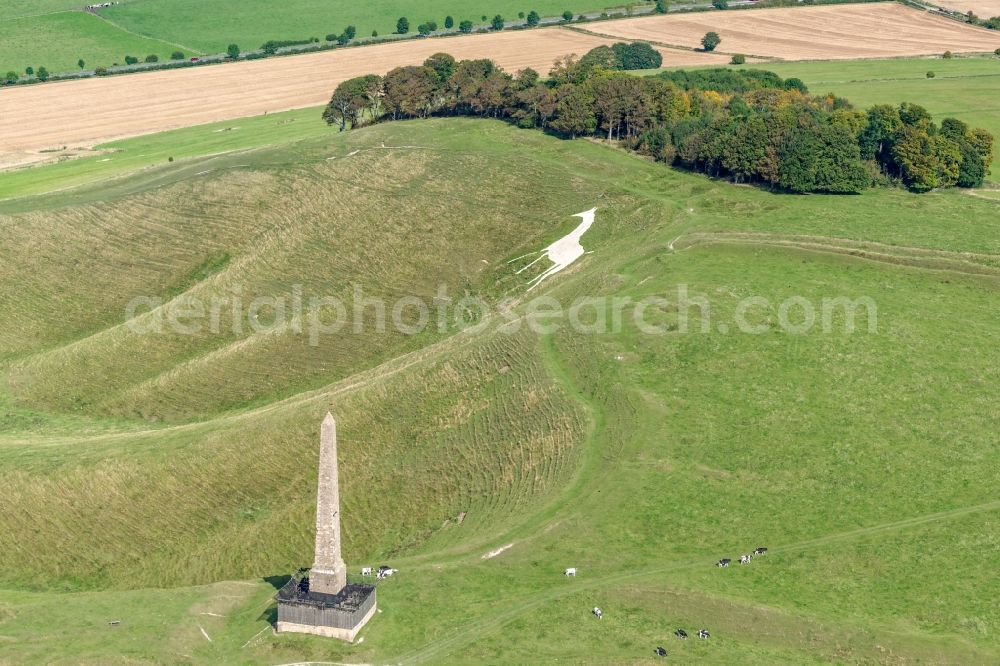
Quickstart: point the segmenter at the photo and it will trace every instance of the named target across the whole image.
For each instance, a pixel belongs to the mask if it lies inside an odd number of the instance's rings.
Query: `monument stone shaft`
[[[331,414],[328,412],[322,423],[317,502],[317,519],[315,560],[309,576],[309,587],[311,591],[329,594],[338,594],[347,584],[346,569],[341,550],[340,509],[336,430],[336,424]]]

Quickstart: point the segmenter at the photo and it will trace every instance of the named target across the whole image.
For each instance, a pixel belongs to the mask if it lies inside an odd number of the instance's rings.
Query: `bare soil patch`
[[[697,47],[707,31],[715,31],[722,37],[719,51],[794,60],[878,58],[938,54],[948,50],[956,53],[992,51],[1000,46],[1000,32],[967,25],[939,16],[893,3],[880,3],[695,13],[686,15],[646,17],[614,21],[590,26],[590,31],[618,39],[638,39],[674,46]]]
[[[580,54],[612,40],[556,27],[552,28],[438,39],[425,39],[229,64],[8,88],[0,92],[0,167],[52,157],[39,151],[56,147],[80,147],[141,134],[326,103],[335,85],[346,79],[366,73],[383,73],[397,66],[418,64],[434,52],[449,52],[457,58],[492,58],[510,72],[530,66],[545,75],[557,57],[573,53]],[[663,49],[665,61],[676,66],[727,62],[727,56]]]

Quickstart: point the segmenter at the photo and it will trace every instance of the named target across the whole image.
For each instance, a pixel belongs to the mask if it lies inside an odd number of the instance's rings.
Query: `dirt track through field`
[[[992,51],[1000,46],[1000,32],[967,25],[939,16],[893,3],[879,3],[695,13],[684,15],[626,19],[587,26],[590,32],[620,39],[638,39],[676,46],[699,47],[701,38],[709,31],[716,31],[722,38],[718,51],[793,60],[878,58],[938,54],[949,50],[956,53]]]
[[[611,40],[557,27],[440,39],[425,39],[228,64],[0,89],[0,167],[32,160],[39,150],[69,146],[86,146],[125,137],[270,112],[324,104],[335,86],[345,79],[368,73],[383,73],[397,66],[418,64],[431,54],[444,51],[458,58],[492,58],[510,72],[530,66],[545,75],[556,58],[573,53],[580,54]],[[662,49],[669,64],[686,65],[721,63],[728,61],[726,56]]]

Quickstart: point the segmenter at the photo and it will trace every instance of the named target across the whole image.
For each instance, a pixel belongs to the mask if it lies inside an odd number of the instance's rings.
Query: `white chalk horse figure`
[[[580,242],[581,237],[594,224],[596,208],[573,215],[582,219],[581,223],[569,234],[561,238],[542,250],[539,257],[519,270],[516,274],[522,273],[543,258],[547,257],[555,264],[530,281],[528,291],[530,291],[536,287],[545,279],[564,269],[586,253]]]

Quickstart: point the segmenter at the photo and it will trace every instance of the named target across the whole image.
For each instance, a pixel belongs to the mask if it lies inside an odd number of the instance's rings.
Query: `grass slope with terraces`
[[[674,171],[595,142],[561,140],[491,121],[455,119],[390,123],[337,135],[314,118],[312,131],[229,157],[191,158],[65,192],[43,167],[0,177],[33,173],[53,194],[7,201],[0,210],[1,304],[8,318],[0,336],[0,471],[6,494],[0,518],[0,663],[280,663],[309,660],[379,663],[653,663],[652,648],[664,643],[675,661],[706,663],[991,663],[1000,659],[1000,616],[986,591],[999,564],[996,431],[1000,359],[995,316],[1000,275],[1000,203],[952,191],[921,196],[888,189],[851,197],[783,196]],[[572,214],[594,206],[598,220],[582,241],[591,253],[534,292],[568,301],[586,296],[674,297],[679,283],[711,302],[711,333],[679,332],[677,306],[651,307],[646,316],[671,332],[646,336],[628,318],[618,334],[506,332],[492,319],[478,333],[430,332],[417,336],[341,333],[312,348],[292,332],[139,336],[122,327],[124,304],[136,294],[175,298],[284,293],[295,283],[312,292],[340,294],[357,283],[370,295],[433,295],[438,285],[495,299],[522,295],[528,278],[507,260],[541,248],[574,227]],[[339,417],[347,557],[351,569],[389,561],[401,571],[379,589],[380,612],[353,646],[305,636],[271,635],[273,583],[311,559],[318,422],[328,408]],[[878,303],[878,332],[749,335],[718,330],[750,294],[771,299],[869,296]],[[713,562],[763,545],[772,551],[749,567],[715,568]],[[711,629],[712,640],[679,642],[670,635],[676,627]],[[753,323],[775,323],[775,311],[756,307]],[[560,575],[564,566],[580,567],[576,580]],[[596,604],[605,611],[599,624],[587,612]]]

